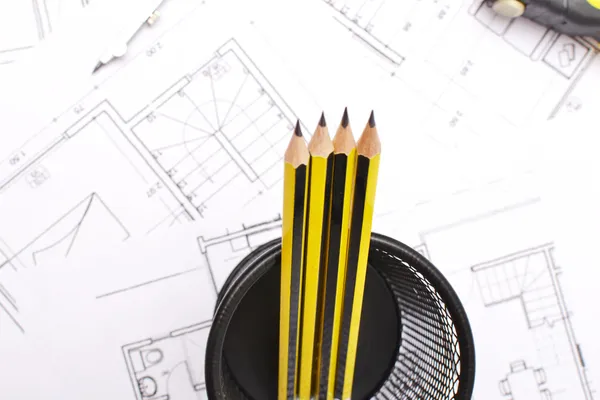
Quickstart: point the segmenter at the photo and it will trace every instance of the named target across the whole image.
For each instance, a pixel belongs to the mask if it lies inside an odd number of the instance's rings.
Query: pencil
[[[316,390],[313,384],[315,339],[316,339],[317,308],[319,292],[320,270],[325,263],[326,253],[324,249],[326,242],[328,222],[328,216],[333,159],[333,145],[328,132],[324,115],[322,114],[316,130],[309,143],[308,148],[310,153],[309,170],[308,211],[303,283],[301,335],[300,352],[299,387],[299,400],[310,400]]]
[[[351,399],[357,346],[369,249],[376,188],[380,158],[381,146],[377,132],[373,111],[362,134],[357,143],[357,157],[351,218],[347,267],[345,283],[339,348],[338,352],[335,391],[336,399],[344,400]]]
[[[307,203],[307,197],[309,152],[298,121],[284,156],[284,183],[282,229],[282,244],[280,290],[280,312],[278,390],[278,400],[294,399],[296,395],[297,360],[299,341],[299,321],[301,294],[301,282],[305,229],[305,219]]]
[[[349,122],[347,109],[345,108],[341,122],[333,139],[334,153],[331,204],[329,219],[329,230],[327,254],[327,262],[324,274],[324,291],[322,295],[322,304],[320,349],[317,387],[319,388],[318,399],[332,400],[334,393],[335,373],[343,295],[347,259],[348,239],[350,216],[356,158],[356,145]]]

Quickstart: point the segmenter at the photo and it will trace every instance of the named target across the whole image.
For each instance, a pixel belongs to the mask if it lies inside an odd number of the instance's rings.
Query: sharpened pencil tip
[[[294,134],[299,137],[302,137],[302,131],[301,133],[300,123],[298,119],[294,130]]]
[[[343,128],[347,128],[347,127],[349,123],[349,119],[347,110],[347,106],[344,110],[343,116],[342,119],[341,124]]]
[[[371,128],[374,128],[376,125],[374,117],[374,111],[372,111],[370,115],[368,123]]]
[[[326,125],[325,116],[324,118],[324,113],[323,111],[320,119],[319,124],[321,127],[325,127]]]

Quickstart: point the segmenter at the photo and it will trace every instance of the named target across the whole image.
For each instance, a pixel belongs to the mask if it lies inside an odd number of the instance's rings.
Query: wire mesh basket
[[[422,255],[408,246],[383,235],[372,233],[363,308],[361,321],[352,399],[411,400],[469,400],[472,394],[475,372],[475,354],[472,333],[464,308],[452,287],[439,271]],[[207,393],[210,400],[262,400],[277,399],[277,380],[279,301],[279,270],[282,240],[276,239],[257,248],[239,263],[225,283],[218,297],[212,326],[208,341],[205,363]]]

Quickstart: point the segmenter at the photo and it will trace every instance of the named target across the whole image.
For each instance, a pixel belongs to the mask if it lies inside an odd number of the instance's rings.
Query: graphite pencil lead
[[[372,111],[370,115],[369,120],[368,122],[370,127],[373,128],[376,126],[374,115],[374,111]]]
[[[301,131],[299,119],[298,119],[294,130],[294,134],[299,137],[301,137],[303,136]]]
[[[337,154],[344,154],[349,155],[356,146],[352,131],[347,117],[347,113],[345,110],[344,117],[333,139],[334,153]]]
[[[317,127],[308,144],[308,147],[311,155],[316,156],[323,157],[327,157],[333,150],[333,144],[329,135],[327,126],[319,124]]]
[[[377,129],[375,125],[371,125],[370,121],[365,127],[363,132],[357,142],[357,153],[370,159],[381,152],[381,144]]]
[[[347,128],[347,127],[349,123],[349,119],[347,109],[347,107],[345,107],[342,119],[341,124],[343,128]]]
[[[320,118],[319,124],[321,127],[325,127],[326,125],[325,117],[324,116],[324,112],[322,112],[322,114]]]
[[[284,162],[291,164],[295,168],[303,164],[307,164],[310,156],[306,142],[302,135],[298,124],[294,133],[291,137],[290,141],[286,150],[284,154]]]

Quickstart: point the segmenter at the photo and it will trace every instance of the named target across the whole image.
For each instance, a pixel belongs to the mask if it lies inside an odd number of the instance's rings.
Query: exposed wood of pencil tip
[[[356,143],[349,123],[348,113],[346,108],[343,115],[340,125],[333,139],[334,153],[337,154],[344,154],[349,155],[352,150],[356,147]]]
[[[295,168],[303,164],[308,164],[309,158],[310,156],[306,142],[302,134],[299,122],[298,120],[294,132],[284,155],[284,161],[291,164]]]
[[[308,148],[311,156],[328,157],[333,151],[333,144],[330,138],[324,115],[324,113],[322,113],[319,123],[308,145]]]
[[[369,158],[369,159],[381,153],[381,144],[377,130],[374,117],[374,113],[372,111],[367,124],[363,132],[357,143],[357,150],[358,154],[363,156]]]

